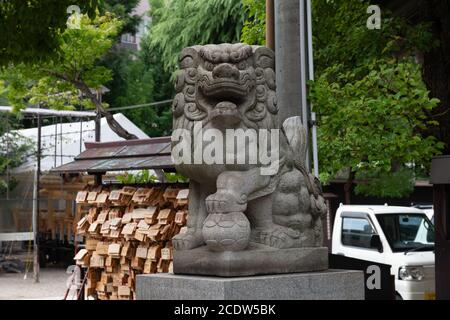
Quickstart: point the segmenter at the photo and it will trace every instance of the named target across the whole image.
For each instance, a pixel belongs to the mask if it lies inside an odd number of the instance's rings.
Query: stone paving
[[[0,300],[59,300],[63,299],[66,289],[66,283],[69,275],[65,273],[65,269],[53,268],[42,268],[40,274],[40,283],[34,283],[32,270],[28,272],[26,279],[24,279],[25,273],[0,273]]]

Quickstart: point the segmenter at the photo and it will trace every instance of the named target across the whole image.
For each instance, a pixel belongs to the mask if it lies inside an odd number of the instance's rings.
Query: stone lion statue
[[[189,250],[206,245],[210,251],[234,251],[249,250],[255,245],[280,249],[322,246],[322,217],[327,210],[319,182],[304,167],[306,156],[306,133],[299,117],[288,118],[280,129],[277,117],[278,109],[275,89],[274,54],[269,48],[242,44],[219,44],[188,47],[181,52],[176,83],[176,94],[173,104],[173,129],[188,132],[183,142],[191,142],[189,151],[194,158],[198,147],[191,143],[200,133],[195,131],[195,124],[201,124],[202,131],[212,129],[217,134],[222,133],[225,139],[211,139],[203,142],[202,149],[215,149],[214,159],[224,160],[208,164],[191,161],[176,164],[177,171],[190,178],[189,213],[186,232],[175,237],[173,243],[175,250]],[[254,155],[248,147],[252,142],[261,147],[260,132],[279,129],[278,139],[268,142],[268,153],[278,153],[277,170],[269,174],[260,174],[266,164],[237,161],[239,157],[248,158]],[[243,133],[250,129],[255,131],[257,136],[249,136],[245,143],[230,151],[223,146],[229,143],[227,133],[231,130]],[[172,139],[173,154],[180,140]]]

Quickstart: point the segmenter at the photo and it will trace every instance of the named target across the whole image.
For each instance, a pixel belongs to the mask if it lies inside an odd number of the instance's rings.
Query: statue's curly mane
[[[237,103],[242,123],[248,128],[277,128],[277,116],[278,110],[275,89],[274,54],[269,48],[239,44],[221,44],[217,45],[195,46],[186,48],[180,53],[179,63],[180,69],[177,74],[176,81],[176,95],[174,99],[172,108],[174,121],[174,128],[179,128],[191,130],[195,121],[209,122],[210,114],[217,103],[221,101],[220,96],[209,99],[204,98],[201,89],[207,92],[208,86],[213,87],[215,72],[222,65],[230,66],[234,70],[232,75],[240,85],[234,88],[238,93],[243,90],[247,90],[245,95]],[[228,73],[221,73],[226,81]]]

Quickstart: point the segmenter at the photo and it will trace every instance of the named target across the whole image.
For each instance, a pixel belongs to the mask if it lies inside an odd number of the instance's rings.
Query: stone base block
[[[276,249],[264,246],[253,247],[249,250],[232,252],[215,252],[209,251],[205,246],[191,250],[181,251],[175,250],[174,255],[173,270],[175,274],[205,275],[226,277],[292,273],[328,270],[328,248],[324,247],[297,248],[285,249]]]
[[[136,285],[137,300],[360,300],[364,299],[364,277],[362,271],[328,270],[319,272],[276,275],[270,275],[247,277],[225,278],[167,274],[138,275]]]

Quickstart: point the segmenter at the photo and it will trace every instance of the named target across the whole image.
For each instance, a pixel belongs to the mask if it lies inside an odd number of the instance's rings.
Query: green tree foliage
[[[388,172],[375,172],[369,171],[365,173],[358,172],[358,177],[362,182],[357,184],[355,189],[356,193],[374,196],[381,198],[389,198],[396,197],[400,198],[413,192],[414,188],[414,182],[415,178],[414,171],[407,167],[400,167],[394,171]]]
[[[151,92],[152,88],[148,86],[146,82],[140,83],[135,77],[140,77],[143,72],[140,56],[133,50],[123,47],[116,43],[101,59],[99,64],[108,68],[112,73],[112,79],[105,84],[110,91],[104,95],[104,101],[114,107],[118,107],[131,104],[143,103],[142,101],[144,96],[148,95],[147,92]],[[128,33],[135,34],[137,30],[138,25],[141,21],[142,17],[132,13],[134,9],[139,2],[138,0],[127,1],[115,0],[106,0],[101,2],[100,11],[104,14],[107,12],[113,13],[121,22],[116,41],[119,42],[122,34]],[[139,82],[141,89],[135,87]],[[143,95],[139,93],[145,92],[147,93]]]
[[[134,79],[137,79],[137,83],[128,92],[132,90],[142,90],[142,96],[147,97],[139,101],[134,101],[130,99],[138,97],[130,93],[128,101],[124,100],[122,105],[133,105],[143,103],[164,101],[172,99],[174,94],[174,87],[170,73],[164,71],[160,51],[156,48],[151,48],[146,38],[142,43],[142,49],[139,54],[139,58],[135,63],[140,65],[135,70],[135,75]],[[131,118],[152,137],[159,136],[166,136],[171,134],[172,125],[171,102],[167,104],[123,111],[125,114]],[[144,87],[144,89],[139,89],[139,86]]]
[[[123,175],[119,175],[116,177],[121,184],[144,184],[157,182],[157,176],[152,174],[150,174],[150,171],[146,169],[147,170],[143,170],[136,172],[138,173],[131,173],[127,172]]]
[[[11,64],[1,70],[0,77],[7,85],[5,92],[7,98],[16,110],[24,107],[28,104],[38,104],[55,109],[74,109],[79,106],[89,109],[97,108],[101,114],[105,116],[112,130],[120,136],[128,139],[136,137],[125,130],[118,124],[110,114],[105,111],[106,104],[102,103],[95,91],[100,90],[103,85],[112,78],[112,72],[107,67],[97,65],[98,60],[108,52],[113,44],[121,23],[111,14],[100,15],[91,20],[87,14],[82,14],[77,17],[79,24],[74,28],[68,28],[57,35],[58,45],[53,56],[45,61],[37,63],[29,63]]]
[[[137,32],[137,27],[141,21],[141,17],[137,14],[133,14],[133,10],[138,4],[141,0],[129,0],[125,1],[121,0],[102,0],[99,4],[100,14],[104,15],[108,12],[114,14],[121,22],[121,27],[118,34],[129,33],[133,34]]]
[[[242,0],[244,8],[247,13],[247,18],[242,29],[241,40],[246,43],[253,45],[265,45],[265,37],[266,27],[265,23],[266,13],[266,0]]]
[[[111,79],[111,71],[95,63],[110,49],[117,34],[120,22],[111,15],[99,16],[92,21],[87,15],[81,15],[80,28],[69,28],[58,34],[58,46],[54,57],[46,61],[32,64],[11,64],[2,70],[1,77],[7,84],[6,91],[6,96],[16,109],[24,108],[27,103],[35,104],[40,103],[53,109],[75,109],[78,105],[92,110],[95,105],[87,92],[86,87],[96,89]],[[86,95],[79,96],[80,90]]]
[[[350,201],[351,186],[357,179],[356,193],[383,197],[401,197],[412,191],[415,174],[428,168],[432,156],[438,153],[444,145],[432,137],[424,137],[422,133],[428,127],[437,124],[428,117],[431,110],[436,107],[439,101],[430,97],[422,80],[420,66],[414,61],[414,52],[425,51],[434,45],[426,24],[411,26],[401,19],[393,17],[383,8],[382,29],[370,30],[366,27],[368,2],[355,0],[340,1],[336,0],[323,1],[313,0],[313,34],[316,80],[310,83],[310,99],[318,116],[319,154],[321,180],[326,182],[346,171],[347,176],[346,191],[346,201]],[[265,16],[263,12],[264,0],[244,1],[250,17],[243,30],[242,39],[250,43],[263,44]]]
[[[353,1],[315,1],[313,6],[314,26],[315,63],[317,72],[316,80],[311,85],[310,98],[318,115],[319,125],[319,147],[321,178],[326,182],[344,168],[350,168],[346,188],[346,201],[350,203],[350,188],[355,179],[360,182],[354,191],[367,195],[382,196],[405,196],[412,191],[415,171],[427,170],[432,156],[438,153],[444,145],[431,136],[424,137],[423,132],[427,127],[435,125],[427,116],[440,102],[436,99],[431,99],[422,80],[420,66],[414,61],[414,52],[427,50],[433,44],[427,25],[411,26],[401,19],[390,17],[387,11],[383,10],[382,28],[378,30],[371,30],[366,27],[368,2]],[[386,188],[389,180],[394,187]],[[394,184],[395,177],[399,183]]]
[[[77,0],[76,2],[69,0],[1,0],[0,5],[0,66],[12,62],[35,62],[46,58],[51,54],[58,45],[58,34],[65,29],[68,16],[67,9],[69,6],[75,4],[79,6],[82,12],[87,12],[93,17],[98,0]]]
[[[127,172],[123,175],[119,175],[116,177],[120,183],[125,184],[145,184],[161,182],[174,183],[184,183],[189,182],[189,179],[180,174],[173,172],[163,172],[163,178],[160,179],[164,181],[160,181],[156,175],[150,174],[150,170],[142,170],[135,173],[131,173]]]
[[[19,166],[26,161],[27,156],[29,156],[33,146],[30,140],[24,137],[13,129],[18,129],[18,120],[15,115],[11,115],[7,113],[0,113],[0,195],[4,195],[9,187],[9,191],[15,187],[16,181],[13,176],[7,177],[7,171]],[[1,92],[1,85],[0,90]]]
[[[165,72],[173,72],[177,65],[179,54],[183,48],[192,45],[198,45],[210,43],[237,42],[239,39],[245,16],[241,1],[239,0],[210,0],[206,1],[202,0],[173,0],[171,1],[149,0],[152,8],[153,25],[149,36],[149,40],[152,47],[160,50]]]
[[[238,41],[244,15],[240,1],[220,0],[205,1],[195,0],[182,1],[178,0],[169,1],[159,0],[150,0],[152,22],[147,36],[141,43],[142,50],[135,54],[128,52],[122,54],[119,59],[114,59],[108,64],[114,72],[113,80],[107,84],[111,89],[106,98],[112,106],[120,106],[135,105],[171,99],[174,93],[174,86],[171,76],[176,67],[180,51],[186,46],[200,44]],[[151,136],[170,135],[172,124],[170,104],[164,105],[146,107],[123,111],[130,119]],[[129,55],[134,55],[131,60]],[[108,60],[112,57],[108,55]]]
[[[430,98],[421,78],[420,67],[410,60],[399,62],[395,60],[390,61],[374,60],[371,64],[367,64],[368,73],[361,76],[359,69],[352,71],[343,71],[338,69],[328,69],[319,76],[312,87],[310,98],[314,101],[315,110],[319,113],[319,128],[318,132],[321,178],[325,182],[334,177],[344,168],[350,168],[348,183],[352,183],[355,178],[361,181],[369,179],[369,187],[361,183],[356,188],[356,192],[378,196],[403,196],[411,192],[413,179],[401,179],[404,183],[388,192],[385,177],[398,173],[397,178],[404,178],[409,164],[420,167],[427,166],[432,156],[437,153],[442,146],[434,137],[423,137],[420,132],[433,122],[426,120],[426,113],[436,106],[439,101]],[[339,81],[330,81],[329,75],[339,77]]]
[[[152,52],[144,41],[142,50],[138,52],[131,52],[127,50],[120,50],[120,53],[114,53],[115,59],[110,62],[111,69],[115,72],[113,79],[107,85],[111,90],[106,97],[108,102],[113,106],[131,106],[171,99],[173,95],[173,84],[170,78],[170,74],[164,71],[158,55],[148,53]],[[172,119],[170,111],[170,102],[164,105],[152,106],[146,106],[128,110],[121,111],[134,123],[152,137],[170,135],[171,129]]]
[[[156,102],[171,99],[173,95],[173,84],[170,78],[170,74],[164,71],[160,50],[149,47],[148,38],[141,41],[141,50],[137,52],[129,49],[116,46],[103,58],[101,64],[108,67],[112,71],[113,75],[112,80],[107,83],[107,87],[111,90],[104,97],[109,104],[114,107],[119,107],[146,104],[152,102]],[[146,106],[134,109],[126,110],[121,111],[134,123],[152,137],[166,135],[170,135],[171,125],[172,122],[170,110],[170,103],[165,105],[153,106]],[[128,4],[127,12],[131,12],[135,5]],[[152,22],[157,21],[157,17],[152,16]],[[121,14],[110,8],[107,10],[112,10],[117,14]],[[117,2],[114,0],[108,0],[107,2]],[[158,7],[157,2],[155,7]]]

